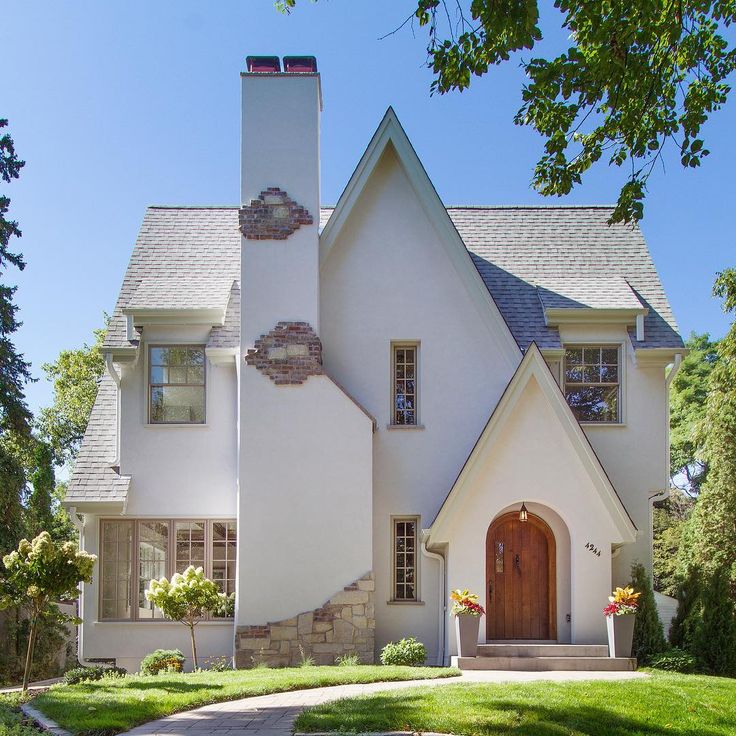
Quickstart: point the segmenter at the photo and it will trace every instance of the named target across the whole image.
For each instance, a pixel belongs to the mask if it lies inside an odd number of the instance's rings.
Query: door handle
[[[492,602],[493,594],[493,583],[489,581],[488,588],[488,598],[490,604]]]
[[[516,553],[514,559],[514,564],[518,571],[521,572],[520,565],[520,554]]]

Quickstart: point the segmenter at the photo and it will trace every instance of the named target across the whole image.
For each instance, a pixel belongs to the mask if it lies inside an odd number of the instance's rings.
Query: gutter
[[[445,559],[440,553],[431,552],[427,549],[426,542],[422,541],[421,546],[422,554],[428,558],[437,560],[439,564],[439,596],[438,619],[438,645],[437,666],[443,667],[445,660],[446,617],[446,605],[445,596],[446,588]]]

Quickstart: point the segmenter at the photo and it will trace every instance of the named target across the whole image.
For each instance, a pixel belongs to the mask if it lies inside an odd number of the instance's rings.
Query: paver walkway
[[[158,734],[165,736],[203,736],[210,733],[219,736],[291,736],[296,716],[305,708],[338,699],[421,685],[430,687],[472,682],[515,682],[537,680],[585,680],[596,679],[617,680],[647,677],[646,674],[634,672],[550,672],[466,671],[459,677],[442,679],[348,685],[309,689],[248,698],[205,706],[197,709],[176,714],[145,724],[129,731],[124,736],[151,736]]]

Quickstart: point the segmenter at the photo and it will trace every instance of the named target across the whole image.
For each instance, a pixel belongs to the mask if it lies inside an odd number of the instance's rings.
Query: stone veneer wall
[[[303,612],[292,618],[259,626],[238,626],[236,633],[236,668],[249,668],[263,662],[272,668],[299,664],[302,656],[311,656],[317,664],[332,665],[338,656],[357,653],[362,663],[373,663],[375,624],[374,594],[375,586],[372,573],[368,573],[336,594],[321,607],[313,611]]]

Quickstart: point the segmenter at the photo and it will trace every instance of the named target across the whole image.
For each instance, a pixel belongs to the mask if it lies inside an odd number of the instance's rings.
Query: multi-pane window
[[[394,590],[393,599],[397,601],[412,601],[417,600],[417,518],[394,519],[393,525],[394,571],[393,569]]]
[[[588,422],[615,423],[620,421],[620,351],[618,346],[568,346],[565,350],[564,388],[567,401],[578,420]]]
[[[215,522],[212,526],[212,578],[223,593],[230,595],[235,592],[236,546],[236,530],[237,526],[235,522]]]
[[[101,537],[101,610],[100,617],[108,619],[126,619],[131,617],[131,586],[133,574],[132,558],[133,522],[129,521],[103,522]]]
[[[138,529],[138,618],[163,618],[162,612],[146,599],[145,592],[149,586],[151,580],[158,579],[167,575],[167,563],[169,532],[169,523],[164,521],[139,521]]]
[[[205,423],[205,354],[203,346],[151,346],[149,354],[149,422],[154,423],[189,424]]]
[[[215,581],[220,589],[229,595],[235,592],[236,570],[236,521],[175,520],[101,520],[101,551],[100,568],[101,574],[100,619],[117,620],[144,620],[163,619],[163,614],[144,597],[152,579],[184,571],[188,566],[203,567],[207,577]]]
[[[417,362],[418,352],[417,345],[393,345],[393,414],[392,423],[396,425],[414,425],[418,424],[417,405],[418,392],[417,373]]]

